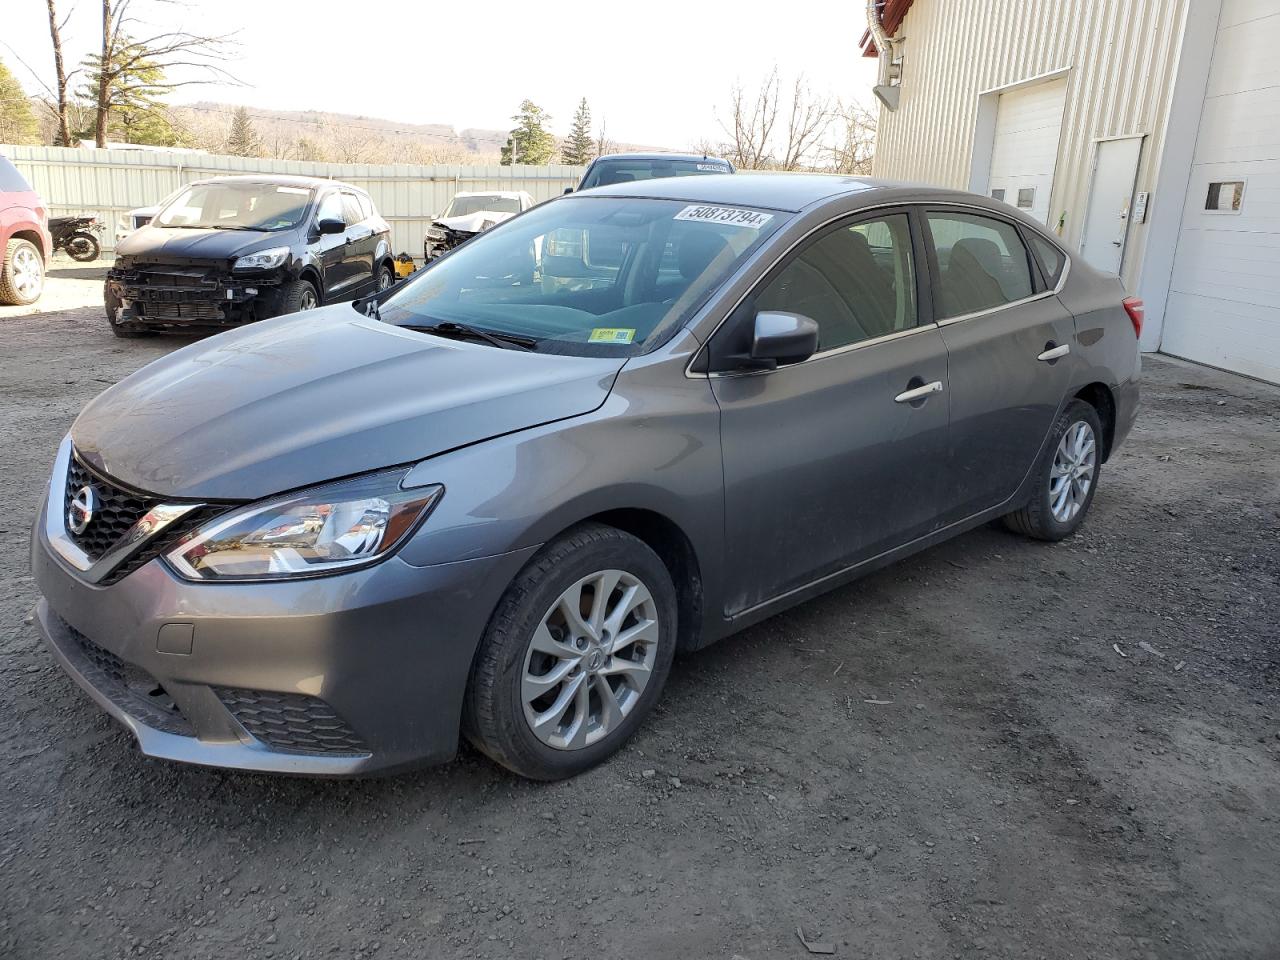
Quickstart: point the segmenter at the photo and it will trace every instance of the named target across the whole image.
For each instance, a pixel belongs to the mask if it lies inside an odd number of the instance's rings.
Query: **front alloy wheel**
[[[598,764],[621,747],[642,722],[660,694],[674,655],[677,624],[676,592],[666,565],[644,541],[615,528],[590,522],[574,528],[541,549],[505,590],[472,663],[462,725],[468,739],[493,759],[525,777],[546,780],[567,778]]]
[[[527,648],[522,685],[525,719],[538,740],[557,749],[577,749],[594,744],[618,728],[639,701],[652,673],[660,638],[656,606],[648,589],[635,575],[619,570],[606,570],[587,575],[564,591],[543,617]]]

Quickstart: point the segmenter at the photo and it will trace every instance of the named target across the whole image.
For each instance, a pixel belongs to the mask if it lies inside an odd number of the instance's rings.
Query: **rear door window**
[[[945,319],[993,309],[1032,296],[1033,280],[1027,250],[1016,227],[1009,222],[981,215],[958,212],[929,211],[926,216],[930,235],[937,261],[938,319]]]
[[[27,181],[12,163],[6,158],[0,156],[0,192],[30,192],[31,188]]]

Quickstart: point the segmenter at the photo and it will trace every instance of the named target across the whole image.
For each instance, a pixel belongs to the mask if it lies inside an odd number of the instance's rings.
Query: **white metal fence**
[[[103,244],[109,250],[113,243],[117,219],[130,209],[155,204],[185,183],[212,176],[254,173],[308,175],[344,181],[368,190],[382,216],[392,225],[394,251],[421,257],[424,232],[433,215],[440,214],[457,191],[525,190],[538,201],[552,198],[578,182],[585,168],[565,165],[549,166],[353,164],[289,161],[202,154],[174,154],[145,151],[0,145],[0,153],[15,164],[50,208],[51,216],[93,215],[107,223]]]

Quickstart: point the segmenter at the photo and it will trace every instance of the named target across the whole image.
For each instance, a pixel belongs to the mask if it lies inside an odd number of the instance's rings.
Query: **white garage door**
[[[1066,79],[1059,79],[1001,93],[999,99],[988,187],[993,196],[1022,209],[1043,222],[1048,221],[1050,197],[1059,144],[1066,91]]]
[[[1180,233],[1161,346],[1162,351],[1280,384],[1280,57],[1280,13],[1274,0],[1226,0],[1219,26]]]

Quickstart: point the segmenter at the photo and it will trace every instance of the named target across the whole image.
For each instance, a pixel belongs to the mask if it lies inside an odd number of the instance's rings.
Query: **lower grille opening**
[[[68,627],[70,633],[79,654],[77,666],[95,688],[104,694],[118,707],[152,728],[181,736],[194,736],[194,730],[178,709],[172,698],[159,682],[143,669],[126,661],[98,645],[74,628]]]
[[[274,750],[291,753],[338,755],[366,755],[370,752],[366,744],[328,704],[317,698],[299,694],[216,687],[215,691],[220,700],[247,732]]]

